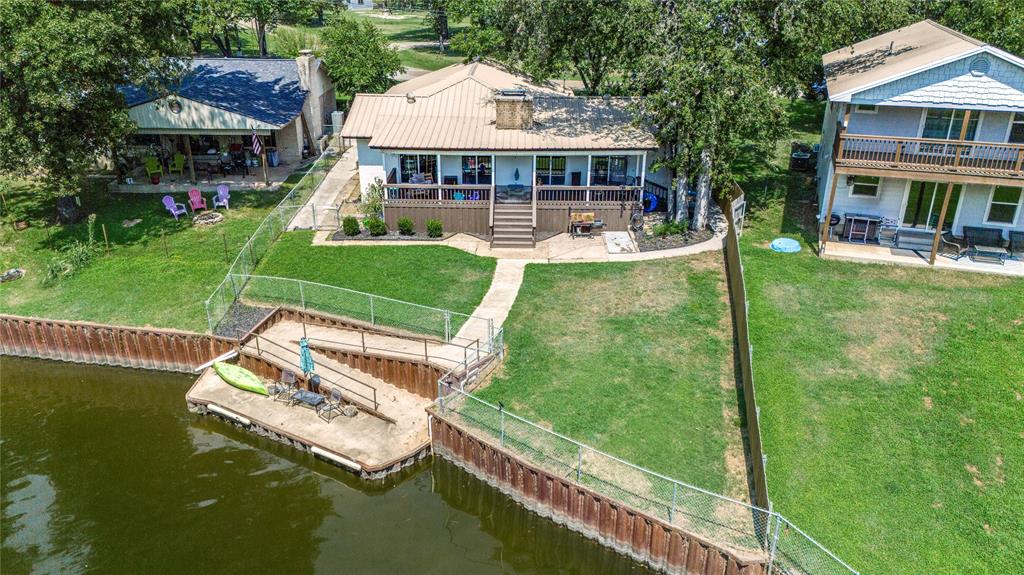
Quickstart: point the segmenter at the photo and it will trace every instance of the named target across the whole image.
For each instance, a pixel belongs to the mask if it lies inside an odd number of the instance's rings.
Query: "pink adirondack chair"
[[[218,207],[222,206],[226,209],[229,209],[229,187],[225,184],[220,184],[217,188],[217,195],[213,199],[213,206],[215,210]]]
[[[175,218],[177,222],[179,216],[187,214],[187,210],[185,205],[180,203],[175,202],[172,196],[167,195],[162,198],[163,205]]]
[[[197,211],[199,209],[208,209],[206,201],[197,188],[193,188],[188,192],[189,200],[189,204],[193,212]]]

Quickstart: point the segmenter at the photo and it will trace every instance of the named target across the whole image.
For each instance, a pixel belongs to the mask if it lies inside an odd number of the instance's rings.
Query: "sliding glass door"
[[[913,181],[911,184],[902,222],[902,227],[906,227],[932,230],[936,229],[947,185],[946,183]],[[962,189],[962,185],[956,184],[952,189],[948,208],[943,223],[942,229],[951,229],[959,203]]]

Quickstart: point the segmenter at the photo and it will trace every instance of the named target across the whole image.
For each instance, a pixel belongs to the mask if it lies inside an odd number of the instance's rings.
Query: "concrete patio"
[[[151,194],[158,195],[186,193],[194,187],[205,193],[214,193],[218,185],[227,184],[231,191],[248,190],[275,190],[299,167],[299,165],[282,165],[268,168],[269,184],[264,182],[261,167],[250,167],[248,175],[238,174],[215,175],[211,178],[197,174],[197,181],[193,183],[187,172],[183,175],[175,174],[162,174],[159,184],[152,184],[146,176],[135,177],[133,184],[120,184],[113,180],[108,188],[111,193]]]
[[[928,253],[869,244],[856,244],[844,242],[830,242],[822,256],[829,259],[923,267],[928,267]],[[1002,265],[996,263],[972,261],[968,256],[956,260],[940,255],[936,259],[934,268],[951,270],[1024,277],[1024,261],[1017,259],[1009,259]]]

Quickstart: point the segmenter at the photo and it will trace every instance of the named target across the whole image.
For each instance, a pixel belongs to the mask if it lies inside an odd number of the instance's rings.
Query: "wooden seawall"
[[[0,355],[28,357],[72,362],[180,372],[191,372],[198,366],[236,348],[237,343],[233,340],[209,335],[174,330],[105,325],[88,322],[63,321],[5,315],[0,315]]]
[[[653,567],[672,574],[701,575],[765,575],[766,559],[759,557],[744,557],[588,489],[564,477],[550,473],[525,462],[509,452],[489,443],[449,420],[432,413],[431,424],[431,440],[433,451],[486,481],[530,509]]]

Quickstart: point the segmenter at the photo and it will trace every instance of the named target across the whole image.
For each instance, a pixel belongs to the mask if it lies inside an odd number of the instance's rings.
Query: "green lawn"
[[[476,256],[448,246],[311,246],[312,232],[295,231],[283,234],[258,266],[255,274],[295,278],[357,290],[400,300],[470,314],[488,291],[497,260]]]
[[[478,395],[491,402],[502,401],[510,410],[573,438],[637,464],[711,490],[746,496],[732,357],[732,335],[721,252],[687,258],[635,263],[529,265],[519,294],[506,323],[509,354],[500,372]],[[727,452],[738,453],[738,469],[730,468]]]
[[[403,67],[429,70],[433,71],[454,64],[462,62],[464,59],[461,55],[455,52],[449,51],[443,54],[435,48],[417,48],[400,50],[399,54]]]
[[[110,254],[101,254],[86,269],[47,288],[41,284],[48,264],[57,254],[56,249],[74,239],[86,240],[86,223],[64,226],[50,225],[55,213],[52,201],[45,200],[41,185],[32,181],[0,179],[8,206],[0,226],[0,268],[24,267],[26,277],[0,287],[0,311],[29,316],[205,331],[207,325],[203,302],[221,281],[229,265],[225,261],[225,240],[228,258],[232,259],[282,193],[232,193],[231,210],[223,212],[227,220],[212,227],[193,227],[189,216],[176,222],[162,206],[159,195],[110,195],[105,190],[106,180],[96,180],[81,194],[83,211],[97,214],[96,239],[102,245],[101,223],[106,225],[110,243]],[[13,221],[26,219],[32,224],[26,231],[13,231]],[[127,229],[121,222],[141,218],[141,222]],[[178,194],[177,201],[185,202],[185,194]]]
[[[774,165],[762,165],[749,172],[745,185],[753,207],[742,243],[750,310],[755,375],[771,497],[776,509],[863,573],[1014,573],[1024,562],[1024,428],[1024,280],[976,274],[822,260],[813,255],[804,199],[812,193],[804,178],[784,173],[782,153]],[[765,248],[768,240],[781,234],[802,240],[804,251],[793,255],[776,254]],[[806,113],[794,117],[798,131]],[[795,109],[815,109],[802,102]]]

